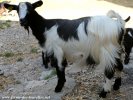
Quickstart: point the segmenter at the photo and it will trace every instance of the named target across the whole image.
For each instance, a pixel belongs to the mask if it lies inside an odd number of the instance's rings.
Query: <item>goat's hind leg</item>
[[[120,59],[116,59],[116,63],[117,62],[115,67],[116,71],[116,77],[113,87],[114,90],[118,90],[120,88],[121,84],[121,73],[123,69],[123,65]]]
[[[101,59],[100,63],[101,65],[99,66],[106,66],[104,68],[105,82],[102,90],[99,95],[101,97],[105,98],[107,94],[107,93],[111,91],[112,83],[115,71],[115,67],[114,69],[116,60],[114,56],[112,56],[114,53],[114,51],[111,55],[110,52],[108,52],[104,47],[102,50],[100,61]],[[109,48],[111,49],[110,46]],[[111,50],[113,51],[113,49]]]
[[[106,79],[102,90],[99,95],[99,97],[105,98],[107,94],[107,93],[111,91],[112,84],[112,80],[114,75],[114,68],[109,67],[105,67],[104,73],[105,75],[105,79]]]
[[[50,61],[49,57],[48,57],[46,52],[45,54],[42,50],[42,56],[43,66],[44,64],[45,68],[48,68],[48,64]]]
[[[113,87],[114,90],[118,90],[120,88],[121,84],[121,73],[123,69],[123,65],[120,59],[116,58],[116,65],[115,63],[114,67],[110,68],[112,67],[106,67],[105,69],[105,73],[104,73],[106,78],[106,82],[105,83],[102,91],[101,92],[99,96],[105,98],[107,93],[111,91],[112,81],[113,75],[114,77],[114,71],[116,73],[116,77]]]
[[[125,47],[125,53],[126,51],[124,63],[125,64],[127,65],[129,63],[130,57],[130,53],[132,48],[129,48]]]

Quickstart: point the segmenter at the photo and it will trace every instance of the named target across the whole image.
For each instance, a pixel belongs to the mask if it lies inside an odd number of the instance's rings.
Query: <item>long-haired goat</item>
[[[64,59],[65,58],[71,61],[75,59],[70,59],[77,53],[81,53],[83,57],[78,60],[82,60],[81,59],[87,63],[93,63],[101,65],[99,66],[104,66],[104,72],[106,79],[106,81],[100,94],[100,97],[106,97],[107,92],[111,91],[112,79],[114,75],[115,71],[116,73],[116,78],[113,87],[114,90],[118,90],[121,85],[121,72],[123,68],[123,64],[121,62],[120,57],[122,49],[120,45],[121,44],[122,36],[124,33],[125,21],[116,13],[112,11],[111,11],[106,15],[108,16],[99,16],[85,17],[77,19],[72,20],[64,19],[45,19],[36,12],[35,9],[36,8],[42,5],[43,3],[42,1],[38,1],[32,4],[28,2],[22,2],[18,5],[4,4],[5,8],[9,9],[10,10],[17,10],[19,17],[21,26],[28,30],[29,26],[31,29],[33,34],[36,38],[43,49],[43,52],[49,56],[54,54],[55,63],[54,63],[56,68],[58,80],[57,85],[55,89],[55,92],[60,92],[62,89],[66,81],[65,76],[65,70],[66,64],[62,63]],[[117,19],[113,19],[113,18],[113,17]]]

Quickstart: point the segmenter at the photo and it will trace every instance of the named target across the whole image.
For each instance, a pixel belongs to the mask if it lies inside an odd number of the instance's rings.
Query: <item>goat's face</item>
[[[20,2],[19,5],[16,5],[4,4],[5,8],[9,9],[11,11],[12,10],[16,10],[18,14],[21,26],[28,27],[28,23],[29,19],[28,21],[30,13],[33,13],[31,12],[35,10],[34,9],[42,5],[44,3],[41,1],[42,0],[38,1],[32,4],[28,2]]]
[[[32,7],[31,4],[27,2],[21,2],[20,4],[19,2],[18,10],[17,10],[20,22],[21,26],[28,26],[28,20],[29,14],[32,10],[31,11]]]

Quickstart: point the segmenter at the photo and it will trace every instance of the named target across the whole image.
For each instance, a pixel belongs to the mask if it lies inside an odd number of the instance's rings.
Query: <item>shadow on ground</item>
[[[133,8],[133,0],[103,0],[106,1],[117,4],[122,6],[129,7]]]

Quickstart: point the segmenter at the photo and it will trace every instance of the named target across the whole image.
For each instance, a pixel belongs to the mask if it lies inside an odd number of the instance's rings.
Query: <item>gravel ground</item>
[[[41,52],[36,40],[32,35],[31,33],[28,35],[25,30],[21,27],[20,26],[18,22],[7,22],[11,24],[11,26],[6,29],[1,29],[0,32],[1,47],[0,50],[1,51],[0,55],[0,68],[4,73],[5,74],[0,76],[0,97],[4,97],[7,96],[11,98],[12,97],[13,99],[13,96],[18,97],[32,97],[45,98],[49,98],[52,100],[61,100],[59,99],[68,100],[97,100],[101,99],[97,95],[103,82],[103,75],[100,73],[95,72],[95,68],[89,67],[84,67],[82,70],[79,66],[79,71],[76,65],[74,68],[73,66],[69,66],[66,71],[67,81],[64,88],[62,92],[58,94],[54,93],[54,88],[56,84],[57,80],[56,81],[56,77],[54,74],[52,77],[45,80],[45,76],[46,78],[51,72],[51,71],[55,69],[51,68],[46,70],[42,64],[41,56]],[[132,100],[133,98],[132,94],[133,92],[133,73],[132,62],[131,60],[129,66],[125,66],[125,69],[123,73],[123,82],[120,90],[118,91],[114,91],[107,95],[107,96],[106,100]],[[9,56],[6,55],[6,54],[7,52],[13,54]]]
[[[67,81],[61,93],[54,93],[54,88],[56,84],[57,80],[55,79],[57,79],[55,74],[53,74],[54,70],[53,68],[45,69],[43,65],[42,66],[41,51],[36,40],[31,33],[29,34],[20,26],[18,22],[2,21],[0,21],[0,70],[1,68],[0,75],[0,99],[6,100],[10,100],[15,98],[15,100],[18,100],[18,99],[14,97],[22,98],[20,100],[24,99],[25,100],[32,100],[30,99],[36,100],[40,99],[41,100],[48,100],[46,99],[55,100],[102,100],[102,99],[98,97],[98,94],[104,81],[104,79],[103,74],[102,74],[97,71],[91,66],[84,66],[83,68],[76,66],[72,65],[68,67],[67,66],[66,73]],[[133,61],[131,60],[129,65],[125,66],[122,77],[123,78],[122,83],[122,85],[119,91],[113,91],[106,96],[108,97],[104,100],[133,100]],[[4,72],[4,75],[1,74]],[[100,6],[97,7],[101,8]],[[92,8],[90,11],[93,10]],[[132,56],[133,58],[133,53]]]

